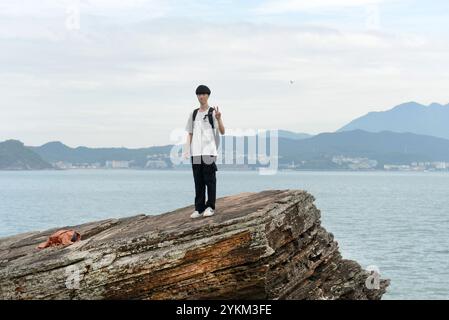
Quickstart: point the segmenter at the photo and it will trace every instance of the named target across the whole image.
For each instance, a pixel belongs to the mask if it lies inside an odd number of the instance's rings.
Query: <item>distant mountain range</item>
[[[300,167],[306,169],[341,169],[341,165],[335,162],[334,157],[366,158],[375,160],[379,163],[374,168],[382,168],[384,164],[408,164],[414,161],[449,161],[449,140],[432,136],[384,131],[376,133],[357,129],[357,130],[328,133],[321,133],[310,138],[298,139],[278,138],[279,164],[288,164],[292,163],[301,164]],[[172,145],[136,149],[120,148],[93,148],[83,147],[71,148],[59,142],[50,142],[38,147],[25,147],[20,141],[10,140],[0,144],[0,151],[1,169],[42,169],[51,168],[50,163],[61,161],[74,164],[89,163],[98,163],[103,167],[108,160],[125,160],[130,162],[130,167],[145,168],[148,160],[152,158],[165,161],[168,167],[172,167],[169,156]],[[244,156],[247,160],[248,137],[229,137],[222,140],[223,151],[231,138],[233,141],[233,150],[235,153],[238,139],[242,139],[244,147]],[[270,150],[269,138],[267,138],[267,150]]]
[[[285,130],[279,129],[278,130],[278,137],[281,138],[291,139],[295,140],[299,140],[309,138],[313,136],[313,135],[305,133],[299,133]]]
[[[278,130],[279,163],[281,167],[291,164],[296,168],[313,169],[342,169],[342,162],[366,162],[370,168],[383,168],[383,164],[408,164],[412,162],[449,161],[449,125],[449,105],[444,106],[436,103],[426,106],[413,102],[409,102],[395,107],[390,110],[381,112],[371,112],[352,121],[335,132],[330,132],[313,135],[282,130]],[[108,160],[128,161],[131,168],[147,168],[149,162],[165,163],[167,168],[172,166],[169,155],[173,145],[158,146],[132,149],[126,148],[98,148],[80,147],[72,148],[57,141],[47,143],[41,146],[26,147],[18,140],[8,140],[0,144],[0,169],[46,169],[58,162],[77,164],[98,164],[103,167]],[[243,156],[247,159],[248,137],[233,137],[235,152],[237,139],[242,139],[246,150]],[[223,150],[228,141],[226,136],[221,138]],[[360,158],[369,160],[359,160],[343,159],[346,158]]]
[[[147,156],[155,156],[164,154],[168,156],[173,145],[157,146],[152,147],[131,149],[127,148],[91,148],[83,146],[72,148],[58,141],[53,141],[40,146],[29,146],[28,148],[36,153],[48,162],[53,163],[60,161],[76,164],[89,163],[98,163],[103,167],[107,161],[114,160],[131,161],[130,167],[142,168],[146,167],[147,163],[150,158]],[[294,140],[300,140],[313,136],[305,133],[298,133],[285,130],[278,130],[278,136],[281,138],[286,138]],[[164,160],[170,168],[170,159],[166,156]]]
[[[279,164],[302,163],[303,168],[313,169],[324,168],[337,168],[342,167],[332,159],[337,156],[375,159],[378,163],[377,167],[381,167],[385,164],[402,164],[417,161],[449,161],[449,140],[432,136],[386,131],[375,133],[357,129],[357,130],[329,133],[321,133],[310,138],[298,139],[278,138]],[[137,149],[119,148],[91,148],[83,147],[71,148],[59,142],[51,142],[38,147],[28,147],[49,163],[60,161],[75,163],[100,163],[104,165],[107,160],[124,160],[131,161],[131,167],[144,168],[150,156],[158,156],[170,166],[169,154],[173,145]],[[237,139],[242,139],[244,147],[244,155],[247,159],[248,137],[230,137],[222,140],[223,151],[232,138],[233,140],[233,150],[236,151]],[[267,150],[270,150],[269,138],[267,138]]]
[[[370,112],[363,116],[355,119],[336,131],[337,132],[354,130],[355,129],[360,129],[371,132],[378,132],[386,130],[396,132],[408,132],[427,135],[449,139],[449,105],[442,105],[437,103],[433,103],[427,106],[414,102],[408,102],[397,106],[387,111],[380,111]]]
[[[0,143],[0,169],[5,170],[26,170],[43,169],[47,169],[52,168],[52,165],[45,161],[37,154],[28,148],[21,142],[17,140],[7,140]]]
[[[331,158],[339,155],[349,157],[364,157],[378,161],[377,167],[383,167],[384,164],[409,164],[415,161],[449,161],[449,140],[426,135],[419,135],[411,133],[398,133],[389,131],[385,131],[374,133],[358,129],[357,130],[329,133],[322,133],[310,138],[296,141],[292,140],[280,140],[279,147],[279,153],[282,157],[284,163],[292,161],[298,162],[306,160],[317,165],[323,166],[336,167]]]
[[[53,163],[59,161],[74,163],[99,163],[103,165],[107,160],[120,160],[133,161],[133,166],[138,167],[145,167],[148,160],[147,155],[164,154],[168,154],[172,147],[172,145],[148,147],[149,148],[138,148],[134,149],[124,148],[91,148],[82,146],[74,148],[72,148],[58,141],[53,141],[37,147],[28,147],[35,152],[48,162]]]

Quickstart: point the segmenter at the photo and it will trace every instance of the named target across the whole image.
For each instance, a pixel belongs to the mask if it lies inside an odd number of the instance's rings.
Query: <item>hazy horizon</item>
[[[117,146],[108,146],[104,145],[98,146],[90,146],[87,144],[74,145],[70,145],[62,141],[57,139],[53,139],[38,145],[28,145],[25,143],[26,146],[34,147],[38,147],[48,143],[60,142],[69,147],[74,148],[80,147],[97,148],[121,148],[136,149],[154,147],[160,147],[168,145],[179,144],[179,141],[172,141],[161,144],[155,145],[151,145],[137,146],[129,147],[125,145]],[[229,131],[229,128],[225,136],[246,136],[256,134],[262,134],[264,130],[251,129],[254,131],[244,131],[236,130],[236,131],[231,128]],[[449,103],[445,105],[437,102],[434,102],[428,105],[419,104],[415,101],[410,101],[401,104],[390,109],[385,111],[392,112],[396,107],[403,106],[411,106],[416,104],[420,105],[425,108],[429,108],[436,105],[441,107],[445,107],[449,108]],[[281,131],[295,134],[304,135],[308,135],[311,137],[324,133],[338,133],[342,131],[335,131],[329,132],[325,131],[314,134],[310,134],[305,132],[297,132],[280,128],[272,128],[268,130],[278,129],[278,135],[280,135]],[[446,137],[439,136],[438,134],[422,133],[415,132],[409,130],[401,131],[394,130],[388,129],[380,129],[380,131],[390,131],[398,133],[410,132],[419,135],[429,135],[436,138],[440,138],[447,139]],[[376,130],[355,127],[351,129],[343,129],[343,131],[349,131],[356,130],[362,130],[370,132],[380,132]],[[352,119],[347,122],[347,124],[352,124],[355,119]],[[183,129],[177,128],[179,130],[183,133]],[[9,138],[13,140],[19,140],[14,138]],[[337,129],[339,130],[344,127]],[[356,118],[357,120],[360,118]],[[404,117],[404,121],[406,120]]]

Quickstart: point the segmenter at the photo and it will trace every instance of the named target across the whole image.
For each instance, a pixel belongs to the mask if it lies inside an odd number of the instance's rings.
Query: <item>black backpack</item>
[[[211,124],[212,128],[212,129],[216,129],[214,127],[213,114],[212,114],[215,109],[216,108],[211,107],[210,109],[209,107],[208,113],[207,115],[209,119],[209,123]],[[193,117],[192,122],[194,122],[197,114],[199,110],[199,108],[196,108],[193,112]]]
[[[218,133],[218,129],[216,132],[214,125],[213,116],[213,111],[216,109],[212,107],[210,107],[207,114],[209,121],[210,124],[214,132],[215,144],[216,142],[217,149],[220,144],[220,134]],[[199,108],[197,108],[193,111],[192,121],[193,127],[194,125],[196,116],[198,112]]]

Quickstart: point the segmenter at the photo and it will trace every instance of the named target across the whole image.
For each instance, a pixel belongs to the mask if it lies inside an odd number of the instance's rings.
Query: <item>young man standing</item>
[[[219,134],[224,134],[225,130],[218,106],[214,109],[208,105],[208,99],[211,92],[209,88],[204,85],[197,86],[196,93],[200,107],[192,111],[189,116],[186,127],[187,135],[187,140],[186,151],[184,155],[186,158],[190,156],[195,186],[195,211],[191,214],[191,218],[195,218],[212,216],[215,210],[216,190],[216,175],[217,167],[215,162],[218,155],[218,147],[220,139]],[[206,186],[207,188],[207,203],[205,199]]]

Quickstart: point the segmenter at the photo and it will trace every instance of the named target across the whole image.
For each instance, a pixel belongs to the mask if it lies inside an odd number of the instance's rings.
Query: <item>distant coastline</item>
[[[255,170],[277,159],[277,170],[308,171],[313,170],[330,171],[449,171],[449,130],[443,119],[449,117],[449,105],[433,104],[426,106],[413,102],[407,102],[386,111],[372,112],[351,121],[346,125],[334,132],[325,132],[314,135],[277,129],[277,147],[270,151],[270,133],[253,136],[222,136],[220,149],[227,152],[219,152],[223,162],[232,162],[231,170]],[[172,144],[142,148],[94,148],[82,146],[72,148],[59,141],[52,141],[40,146],[25,146],[23,142],[16,140],[7,140],[0,143],[0,170],[69,169],[134,169],[167,170],[176,169],[170,158],[173,147],[180,149],[181,146]],[[265,139],[267,150],[257,154],[252,143],[259,143],[261,139]],[[262,157],[269,161],[261,164],[256,160]],[[230,153],[232,159],[226,159]],[[222,169],[226,170],[227,163]]]

